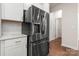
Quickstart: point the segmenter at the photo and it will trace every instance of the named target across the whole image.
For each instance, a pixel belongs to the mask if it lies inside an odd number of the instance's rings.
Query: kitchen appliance
[[[32,55],[35,56],[44,56],[48,55],[48,49],[49,51],[48,42],[47,38],[43,38],[45,39],[35,42],[30,43],[32,44]]]
[[[49,49],[49,15],[46,11],[42,10],[39,8],[33,5],[31,7],[30,6],[28,10],[24,10],[24,19],[22,20],[24,20],[22,24],[22,33],[26,35],[28,35],[27,42],[28,43],[27,46],[27,51],[28,49],[27,55],[30,56],[44,56],[48,55]]]

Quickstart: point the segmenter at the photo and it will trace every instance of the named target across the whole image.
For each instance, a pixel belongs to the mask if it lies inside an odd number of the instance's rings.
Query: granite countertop
[[[5,40],[18,38],[25,37],[27,37],[27,35],[21,34],[13,34],[9,35],[2,35],[0,38],[0,40]]]

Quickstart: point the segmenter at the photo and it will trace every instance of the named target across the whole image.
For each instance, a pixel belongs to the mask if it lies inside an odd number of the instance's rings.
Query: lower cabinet
[[[12,39],[1,41],[0,42],[1,46],[0,44],[0,55],[3,56],[27,56],[27,37],[20,37],[22,38]]]
[[[27,51],[26,53],[26,47],[24,46],[12,46],[14,47],[9,47],[5,48],[5,56],[26,56],[27,54],[26,55]]]

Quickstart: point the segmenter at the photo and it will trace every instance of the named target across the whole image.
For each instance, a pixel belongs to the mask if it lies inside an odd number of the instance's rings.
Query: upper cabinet
[[[2,14],[2,19],[10,20],[15,21],[23,21],[23,10],[24,4],[22,3],[3,3],[1,4]]]
[[[1,5],[1,19],[4,20],[18,21],[23,21],[23,9],[27,11],[28,10],[31,5],[33,5],[40,8],[41,9],[45,11],[49,11],[49,6],[48,8],[49,4],[45,4],[41,3],[41,4],[32,3],[28,4],[24,3],[0,3]],[[39,8],[34,8],[35,11],[37,11],[38,14],[40,12],[36,10],[38,9]],[[29,12],[25,12],[27,13]],[[46,6],[47,6],[47,7],[46,8]],[[37,14],[36,13],[36,15],[37,15]]]

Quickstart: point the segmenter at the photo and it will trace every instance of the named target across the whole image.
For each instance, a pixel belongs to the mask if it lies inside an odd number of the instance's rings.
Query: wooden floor
[[[49,56],[79,56],[79,51],[74,50],[69,48],[63,47],[61,45],[61,38],[57,38],[59,39],[56,39],[50,42],[49,45]]]

